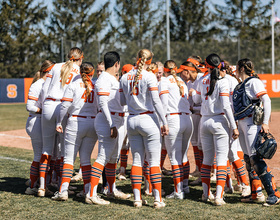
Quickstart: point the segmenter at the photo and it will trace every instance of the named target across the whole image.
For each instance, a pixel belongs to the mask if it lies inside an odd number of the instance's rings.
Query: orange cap
[[[134,68],[134,66],[130,64],[125,64],[122,68],[122,72],[128,73],[130,71]]]

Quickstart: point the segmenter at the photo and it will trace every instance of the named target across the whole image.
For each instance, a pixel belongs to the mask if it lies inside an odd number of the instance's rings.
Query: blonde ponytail
[[[68,61],[62,66],[61,73],[60,78],[61,76],[61,83],[63,88],[66,83],[68,78],[72,70],[74,62],[84,59],[82,50],[77,47],[73,47],[75,48],[71,48],[70,52],[68,54],[69,61]]]
[[[165,71],[167,70],[172,75],[175,80],[178,87],[179,88],[180,96],[183,96],[184,94],[184,90],[183,86],[182,86],[180,81],[177,76],[177,72],[176,71],[177,69],[175,61],[171,60],[167,60],[164,65]]]
[[[136,94],[136,87],[138,83],[139,77],[142,71],[145,64],[150,64],[153,56],[153,53],[147,49],[143,49],[138,52],[137,70],[137,72],[134,78],[133,86],[132,90],[131,95]]]

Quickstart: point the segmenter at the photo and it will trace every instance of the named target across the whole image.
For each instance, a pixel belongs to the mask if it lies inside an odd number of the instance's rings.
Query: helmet
[[[265,133],[260,131],[257,138],[255,145],[255,147],[257,154],[258,155],[262,158],[267,159],[271,159],[274,155],[277,149],[277,145],[276,141],[272,135],[271,133]]]

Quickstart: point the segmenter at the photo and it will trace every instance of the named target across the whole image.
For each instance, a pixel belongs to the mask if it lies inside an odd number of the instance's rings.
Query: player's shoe
[[[47,188],[46,189],[40,188],[38,190],[37,196],[40,197],[51,196],[55,194]]]
[[[35,188],[31,188],[29,187],[25,190],[25,194],[30,195],[37,195],[38,193],[38,189],[34,187]]]
[[[130,198],[132,196],[129,194],[127,194],[120,191],[116,189],[112,192],[111,193],[107,193],[107,197],[110,198],[124,199],[125,200]]]
[[[165,207],[167,205],[162,201],[163,202],[155,201],[154,202],[154,208],[156,209],[160,209]]]
[[[242,186],[237,183],[238,184],[233,185],[235,186],[233,187],[235,192],[242,192]]]
[[[263,193],[258,193],[257,197],[254,199],[252,199],[252,196],[249,196],[245,198],[241,199],[241,202],[246,203],[261,203],[265,202],[265,197]]]
[[[110,202],[105,200],[100,197],[100,196],[97,195],[95,196],[90,197],[86,196],[85,201],[87,204],[91,204],[104,205],[109,205],[110,203]]]
[[[202,185],[202,182],[201,177],[200,175],[197,179],[189,183],[189,185],[193,186]]]
[[[243,197],[247,197],[251,195],[251,190],[250,186],[245,186],[247,185],[243,186],[242,187],[242,192],[241,196]]]
[[[83,190],[81,191],[75,195],[79,198],[85,198],[86,195],[85,194]]]
[[[190,173],[190,177],[199,177],[200,175],[200,173],[198,169],[197,168],[194,172]]]
[[[147,201],[142,199],[141,201],[136,200],[133,202],[134,206],[134,207],[139,208],[143,207],[142,206],[142,205],[146,205],[149,203]]]
[[[118,179],[122,181],[122,180],[126,180],[125,167],[120,167],[120,171],[118,175]]]
[[[224,192],[228,194],[233,194],[234,193],[234,189],[232,188],[230,188],[226,186],[225,185]]]
[[[50,199],[54,200],[59,201],[64,201],[68,200],[68,191],[65,191],[61,193],[58,191],[56,192],[55,192],[54,196]]]
[[[72,177],[70,182],[73,183],[75,183],[83,180],[82,175],[81,173],[75,173],[77,174]]]
[[[184,198],[184,192],[182,192],[178,193],[174,191],[175,192],[173,192],[169,195],[166,196],[167,199],[178,199],[183,200]]]
[[[276,197],[278,196],[272,195],[274,196],[269,196],[266,200],[266,202],[262,205],[267,207],[269,206],[274,205],[275,205],[279,203],[280,203],[280,198]]]
[[[216,174],[215,173],[211,173],[210,181],[215,182],[216,182]]]
[[[223,198],[215,198],[213,204],[216,206],[221,206],[226,204],[226,203]]]
[[[191,193],[190,192],[190,190],[189,186],[183,186],[183,192],[187,194]]]
[[[202,196],[202,201],[205,202],[213,202],[215,199],[214,195],[210,192],[209,196],[207,198],[204,194],[203,192]]]
[[[144,190],[144,195],[149,196],[153,196],[153,192],[149,192],[149,189],[145,189],[147,190]]]

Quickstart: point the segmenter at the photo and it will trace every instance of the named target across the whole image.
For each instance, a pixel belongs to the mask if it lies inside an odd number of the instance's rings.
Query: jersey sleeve
[[[157,80],[155,75],[151,73],[149,73],[149,76],[147,80],[148,90],[151,91],[158,91]]]
[[[159,87],[159,94],[160,96],[164,94],[168,94],[169,93],[167,81],[162,79],[159,84],[158,89]]]
[[[63,101],[73,102],[74,92],[74,87],[73,89],[74,83],[71,84],[67,87],[65,91],[62,99],[60,100]]]
[[[227,79],[222,79],[219,83],[219,96],[225,96],[229,97],[230,92],[229,89],[230,91],[229,87],[229,83]]]
[[[254,80],[254,82],[252,84],[252,88],[254,93],[257,98],[258,98],[263,95],[266,94],[267,94],[267,92],[262,81],[257,79],[258,80]]]
[[[38,112],[40,110],[36,105],[36,104],[39,99],[40,94],[41,90],[41,88],[38,83],[33,83],[30,88],[29,90],[27,103],[26,107],[27,111],[34,113]]]
[[[98,96],[109,96],[110,94],[110,81],[106,80],[106,77],[102,77],[102,75],[96,82],[95,86],[96,90]]]

